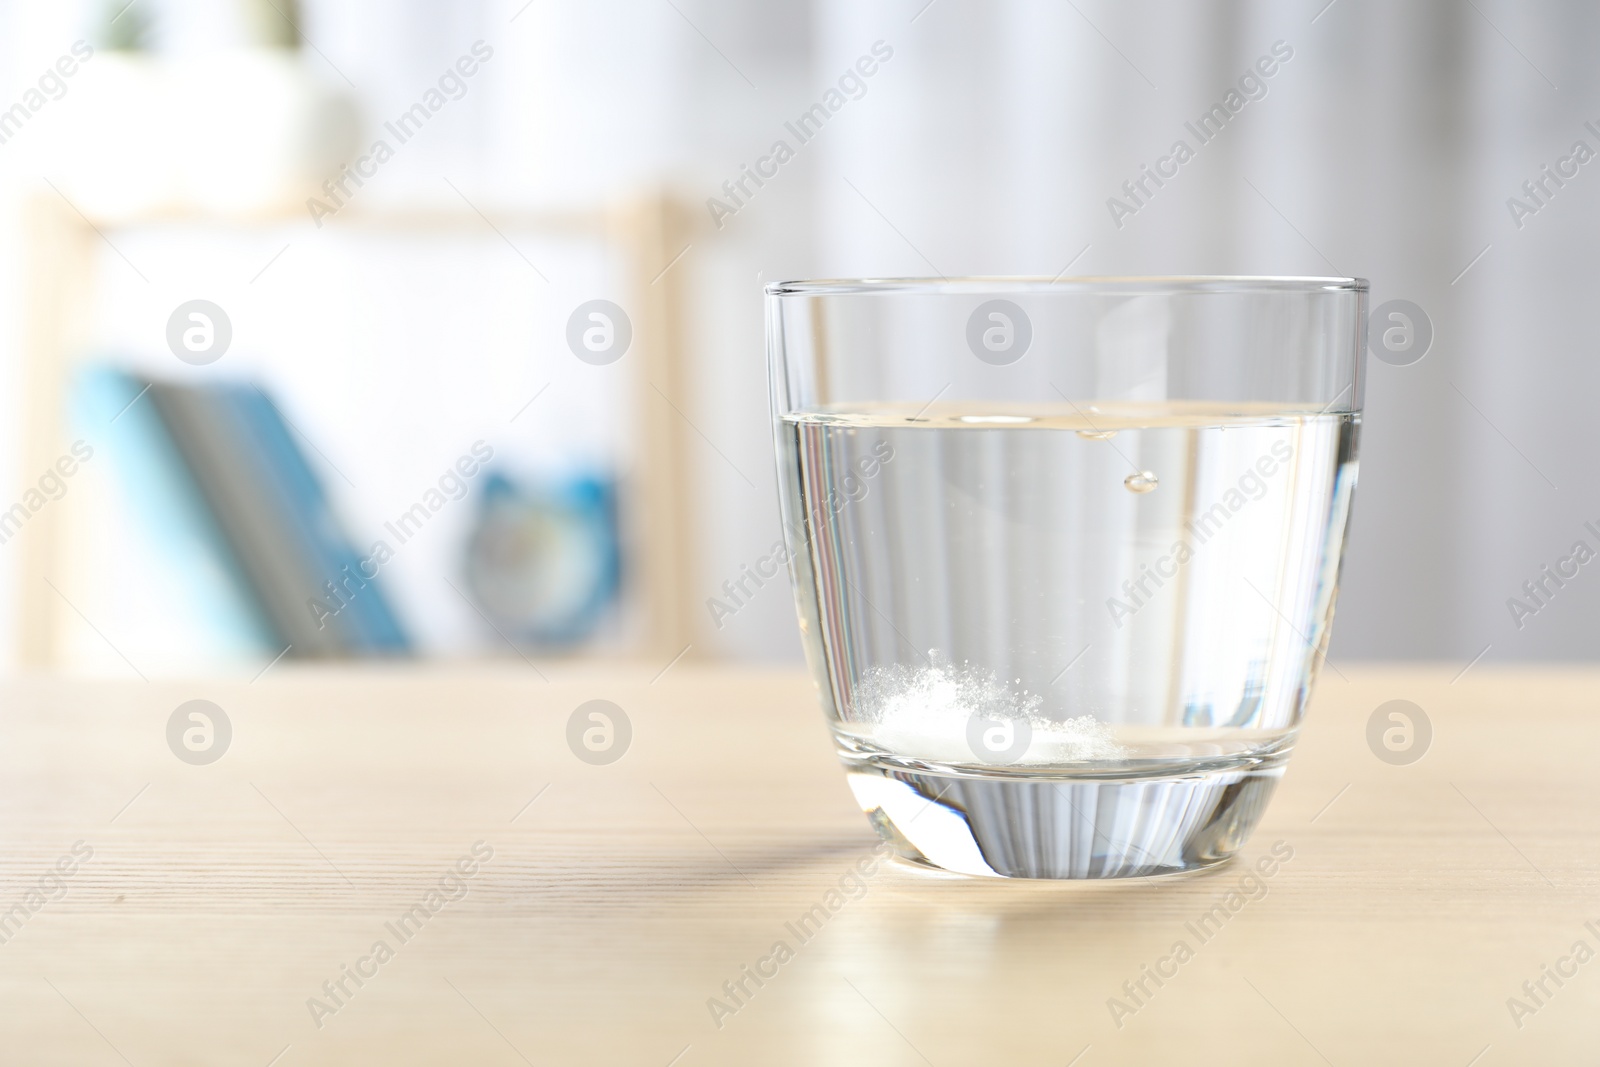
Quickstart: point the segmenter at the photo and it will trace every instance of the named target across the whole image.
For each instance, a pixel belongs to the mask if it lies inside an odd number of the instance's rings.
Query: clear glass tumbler
[[[1249,836],[1287,762],[1328,640],[1353,489],[1363,391],[1366,282],[1357,279],[1196,277],[817,281],[774,284],[767,291],[769,369],[785,532],[806,655],[852,789],[876,830],[910,861],[957,873],[1040,878],[1107,878],[1192,870],[1225,861]]]

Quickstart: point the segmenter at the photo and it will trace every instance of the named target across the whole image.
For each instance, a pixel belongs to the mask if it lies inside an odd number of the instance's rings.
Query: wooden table
[[[851,872],[876,843],[836,766],[808,681],[797,673],[711,670],[680,664],[652,684],[657,669],[492,669],[275,670],[257,683],[9,682],[0,719],[0,922],[15,903],[0,952],[0,1063],[37,1065],[582,1064],[1019,1064],[1578,1064],[1600,1059],[1600,961],[1570,957],[1575,941],[1600,951],[1598,672],[1474,668],[1452,686],[1455,668],[1327,671],[1290,772],[1242,859],[1252,864],[1277,842],[1294,854],[1257,888],[1242,862],[1194,877],[1113,884],[1042,884],[952,879],[882,864],[856,886]],[[1394,697],[1415,701],[1433,722],[1431,750],[1408,767],[1380,762],[1365,741],[1368,715]],[[610,766],[581,763],[565,743],[568,715],[588,699],[614,700],[632,720],[632,747]],[[167,746],[167,719],[189,699],[214,700],[233,724],[228,752],[209,766],[182,763]],[[1192,925],[1231,890],[1238,907],[1202,941]],[[1522,987],[1546,965],[1573,973],[1535,1002]],[[839,905],[804,942],[785,924],[836,900]],[[1146,964],[1170,975],[1134,999]],[[1184,940],[1191,958],[1161,962]],[[744,966],[769,972],[758,988]]]

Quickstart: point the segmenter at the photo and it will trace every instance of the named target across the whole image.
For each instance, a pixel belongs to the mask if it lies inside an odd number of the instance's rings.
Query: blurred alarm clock
[[[590,636],[617,595],[620,581],[620,545],[614,481],[588,475],[557,483],[519,484],[495,471],[484,482],[477,519],[466,549],[465,578],[479,606],[505,634],[539,644],[572,645]]]

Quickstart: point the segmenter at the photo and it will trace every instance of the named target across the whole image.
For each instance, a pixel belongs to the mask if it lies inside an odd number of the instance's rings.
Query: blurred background
[[[62,0],[0,7],[0,666],[129,676],[216,670],[255,676],[278,658],[644,656],[798,662],[793,605],[784,582],[744,579],[779,537],[763,356],[761,284],[792,277],[957,274],[1332,274],[1369,277],[1373,304],[1410,300],[1432,335],[1421,360],[1370,363],[1360,491],[1331,658],[1586,661],[1600,652],[1600,566],[1551,583],[1542,569],[1600,542],[1592,314],[1600,230],[1600,9],[1577,3],[1446,2],[1114,3],[1103,0],[605,0]],[[1159,184],[1141,178],[1182,139],[1194,152]]]

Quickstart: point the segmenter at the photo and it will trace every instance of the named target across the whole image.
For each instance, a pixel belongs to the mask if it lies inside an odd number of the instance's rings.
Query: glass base
[[[907,861],[949,872],[979,876],[1046,879],[1098,879],[1144,877],[1197,870],[1224,862],[1243,845],[1256,825],[1284,769],[1284,759],[1165,775],[1116,778],[1030,774],[999,777],[952,770],[908,769],[849,754],[845,760],[850,787],[878,833]]]

